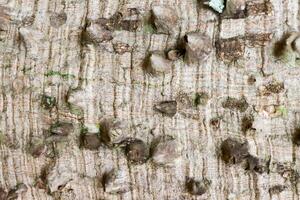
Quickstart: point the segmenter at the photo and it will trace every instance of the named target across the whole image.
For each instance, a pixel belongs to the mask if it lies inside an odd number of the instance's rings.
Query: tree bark
[[[215,12],[201,1],[191,0],[165,0],[161,1],[147,0],[50,0],[0,0],[0,143],[0,187],[11,196],[16,195],[18,199],[42,200],[47,199],[120,199],[150,200],[171,199],[233,199],[299,199],[298,171],[300,166],[300,149],[293,142],[293,135],[300,122],[299,66],[289,65],[277,60],[273,55],[274,44],[287,32],[299,31],[299,0],[263,0],[247,1],[244,15],[236,17]],[[103,120],[108,122],[112,136],[110,143],[119,142],[126,138],[136,138],[142,140],[147,146],[160,136],[170,136],[177,142],[176,149],[180,155],[171,166],[156,165],[150,157],[145,163],[130,163],[122,147],[105,143],[103,134],[99,148],[95,142],[88,148],[82,147],[81,136],[83,131],[96,133],[103,128]],[[171,71],[161,74],[150,74],[145,69],[145,61],[151,52],[165,52],[171,49],[176,49],[186,34],[195,32],[206,35],[213,48],[208,57],[189,64],[183,56],[172,62]],[[248,145],[249,155],[258,159],[260,163],[249,164],[247,159],[239,163],[226,163],[222,158],[222,142],[228,138],[233,138]],[[179,18],[168,34],[155,30],[151,16],[152,5],[163,5],[172,8]],[[186,187],[186,181],[190,178],[206,183],[204,195],[191,195]],[[162,101],[176,101],[176,115],[164,115],[153,107]],[[86,39],[84,35],[91,23],[102,24],[105,20],[105,34],[101,39],[98,33]],[[112,169],[119,175],[110,183],[103,183],[103,175]],[[72,127],[65,126],[62,131],[53,128],[56,123],[72,123]],[[17,187],[22,183],[28,188],[23,191]],[[262,165],[266,168],[262,172],[257,169]]]

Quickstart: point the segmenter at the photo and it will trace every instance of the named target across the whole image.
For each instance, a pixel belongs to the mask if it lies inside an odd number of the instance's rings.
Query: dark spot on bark
[[[279,173],[285,180],[289,180],[293,185],[297,184],[299,181],[300,176],[298,172],[290,166],[285,164],[286,163],[276,163],[276,169],[277,173]]]
[[[113,27],[114,27],[121,22],[122,18],[123,18],[123,14],[120,12],[116,12],[109,20],[112,25],[113,23]]]
[[[221,158],[225,163],[230,164],[236,164],[240,163],[249,155],[248,150],[248,143],[246,142],[243,143],[236,140],[237,139],[227,138],[229,139],[224,140],[221,145]]]
[[[10,190],[7,196],[7,199],[5,200],[17,200],[18,196],[18,194],[14,192],[11,190]]]
[[[251,115],[246,115],[242,118],[241,129],[243,133],[245,133],[249,130],[253,128],[252,127],[254,121],[254,117]]]
[[[285,190],[287,187],[284,185],[275,185],[269,188],[269,193],[272,194],[278,194]]]
[[[155,20],[153,15],[152,12],[144,18],[143,22],[143,26],[144,32],[152,34],[157,33],[157,28],[156,28],[154,20]]]
[[[177,110],[177,102],[175,101],[163,101],[155,105],[154,106],[154,110],[155,110],[159,112],[170,117],[172,117],[176,114]]]
[[[98,23],[90,22],[90,24],[89,22],[81,35],[81,42],[83,45],[86,44],[94,43],[98,44],[100,43],[109,41],[113,39],[112,32],[109,28],[108,26],[102,25]]]
[[[56,188],[60,191],[64,189],[66,185],[65,184],[64,185],[60,185]],[[71,191],[73,190],[71,189],[70,189]]]
[[[79,147],[91,150],[99,150],[97,149],[101,146],[100,133],[90,133],[87,128],[83,127],[81,130],[81,132],[79,138]]]
[[[127,52],[131,52],[132,48],[127,44],[118,42],[117,43],[113,43],[113,47],[115,52],[119,54],[123,54]]]
[[[267,85],[266,88],[266,89],[272,93],[277,93],[277,94],[283,91],[284,89],[284,84],[282,83],[271,83]]]
[[[194,106],[193,102],[193,98],[188,94],[184,92],[180,91],[177,95],[175,99],[180,108],[192,108]]]
[[[47,177],[49,173],[50,169],[46,166],[44,166],[41,171],[41,173],[40,178],[39,176],[36,183],[36,187],[43,189],[47,189],[48,186],[47,185],[48,181],[47,183]]]
[[[12,149],[14,149],[14,150],[19,148],[20,146],[20,142],[17,140],[13,140],[13,138],[6,136],[5,139],[5,145]]]
[[[44,189],[48,191],[49,187],[48,189],[48,183],[47,179],[50,172],[54,168],[56,163],[56,159],[51,159],[53,160],[49,160],[51,161],[42,166],[41,171],[39,177],[38,176],[36,182],[35,186],[41,189]]]
[[[110,183],[109,182],[113,181],[114,178],[115,180],[115,172],[113,169],[105,172],[104,173],[101,178],[101,182],[104,192],[106,192],[106,185]]]
[[[246,17],[245,8],[245,1],[243,0],[229,0],[227,1],[226,2],[226,8],[224,13],[223,11],[222,17],[225,18],[237,19],[244,18]]]
[[[235,14],[234,12],[233,15],[232,14],[230,18],[235,19],[245,18],[246,16],[245,10],[242,9],[236,10]]]
[[[8,7],[4,6],[0,6],[0,10],[1,12],[0,17],[4,19],[2,20],[10,20],[11,18],[9,14],[8,14],[11,9]]]
[[[202,181],[198,181],[192,178],[187,178],[186,184],[185,185],[187,192],[188,192],[192,195],[202,195],[206,193],[208,188],[209,183],[210,182],[206,180]]]
[[[248,155],[245,160],[244,170],[245,168],[245,170],[254,171],[261,174],[262,173],[266,172],[267,170],[268,172],[268,167],[265,162],[259,159],[258,158],[251,155]]]
[[[45,184],[41,178],[37,178],[35,181],[35,182],[34,186],[38,188],[39,189],[41,189],[46,190],[47,188],[46,184]]]
[[[264,46],[269,42],[270,42],[273,36],[273,34],[271,33],[263,33],[261,34],[246,34],[245,38],[247,41],[247,45],[251,47],[260,47]]]
[[[220,117],[216,117],[211,119],[210,120],[210,125],[214,131],[218,130],[220,128],[220,124],[221,118]]]
[[[28,189],[28,187],[23,183],[19,183],[21,184],[18,184],[12,189],[8,192],[7,200],[14,200],[18,198],[19,194],[26,192]]]
[[[61,26],[66,23],[67,17],[66,13],[62,12],[63,13],[53,13],[50,17],[50,25],[56,28],[60,27]]]
[[[257,3],[253,2],[249,1],[251,2],[247,2],[246,9],[246,14],[247,18],[249,16],[260,15],[258,14],[268,15],[272,13],[273,9],[272,3],[270,1],[266,1],[263,3]]]
[[[143,141],[139,139],[130,138],[122,142],[125,145],[124,150],[128,161],[135,164],[140,164],[144,163],[148,160],[150,153],[148,145],[146,145]]]
[[[151,20],[152,24],[155,28],[155,29],[158,33],[167,34],[171,34],[175,32],[177,28],[179,18],[177,14],[176,10],[171,7],[164,5],[154,5],[153,7],[152,5],[151,16]]]
[[[186,49],[185,58],[184,57],[185,61],[187,61],[188,64],[192,63],[196,63],[200,60],[202,61],[207,59],[211,53],[212,51],[213,46],[212,45],[211,38],[208,36],[207,35],[195,32],[193,32],[186,34],[184,37],[185,51]]]
[[[99,25],[105,29],[106,30],[110,31],[114,31],[114,24],[113,24],[111,19],[104,18],[100,18],[96,20],[95,21],[94,23]],[[90,25],[91,22],[90,21],[88,25]]]
[[[285,88],[284,87],[284,83],[282,82],[273,81],[264,86],[263,90],[261,91],[262,95],[267,96],[273,94],[271,93],[277,94],[281,93]]]
[[[96,150],[101,146],[101,142],[99,137],[98,134],[94,133],[85,133],[83,137],[83,147],[90,150]]]
[[[2,188],[0,188],[0,200],[6,200],[7,198],[7,192]]]
[[[167,56],[163,53],[165,52],[158,51],[154,51],[147,55],[146,56],[144,61],[143,62],[142,67],[143,65],[143,70],[148,74],[153,75],[151,76],[156,76],[168,73],[171,71],[172,67],[172,62],[165,57]]]
[[[150,75],[154,74],[154,72],[152,68],[151,67],[150,59],[151,53],[147,53],[149,54],[146,54],[144,60],[143,60],[141,65],[142,69],[146,74],[150,74]]]
[[[72,123],[66,122],[57,122],[53,124],[52,124],[50,128],[50,132],[52,135],[63,136],[67,136],[74,131],[74,128]]]
[[[81,36],[80,41],[82,45],[93,43],[97,43],[96,44],[112,40],[113,38],[112,33],[114,30],[114,25],[110,19],[104,18],[99,18],[99,19],[92,21],[87,21],[83,29]]]
[[[107,120],[102,120],[99,124],[100,139],[102,143],[103,143],[107,146],[112,146],[111,142],[111,138],[110,133],[111,125],[109,121]]]
[[[126,178],[126,174],[125,176],[124,171],[116,171],[115,169],[112,169],[105,171],[100,179],[104,192],[111,194],[120,194],[125,193],[133,189],[130,183],[124,178]]]
[[[123,14],[119,12],[116,12],[110,19],[102,18],[101,18],[95,21],[97,23],[107,30],[112,31],[117,30],[136,31],[138,28],[140,24],[140,20],[123,20]]]
[[[225,18],[238,19],[247,17],[246,16],[245,10],[239,9],[241,10],[238,10],[230,16],[226,16]]]
[[[286,41],[290,36],[290,34],[284,34],[281,39],[276,42],[273,49],[273,55],[278,58],[282,56],[284,53],[286,49]]]
[[[299,45],[300,37],[300,33],[297,33],[297,35],[291,43],[292,44],[290,44],[293,51],[298,53],[299,55],[300,51],[300,46]],[[295,59],[299,60],[300,58],[298,57]],[[296,34],[295,32],[294,34]]]
[[[141,14],[138,8],[128,8],[128,9],[130,16],[134,15],[138,15]]]
[[[167,58],[172,61],[176,61],[177,60],[184,55],[184,52],[178,49],[172,49],[168,51],[167,54]]]
[[[27,16],[22,20],[22,24],[25,26],[30,26],[34,23],[35,17],[34,15],[30,15],[32,16]]]
[[[186,53],[186,42],[185,38],[186,36],[183,37],[177,40],[176,44],[171,48],[165,51],[166,56],[169,60],[174,61],[175,61],[181,58],[184,58]]]
[[[236,37],[234,38],[224,39],[220,39],[217,41],[216,42],[217,55],[219,59],[226,62],[230,62],[235,61],[242,57],[243,57],[245,50],[245,41],[241,38]]]
[[[150,151],[150,156],[152,159],[153,163],[157,164],[158,165],[163,165],[167,166],[173,164],[174,161],[180,156],[180,152],[178,150],[179,147],[177,142],[176,141],[172,136],[167,135],[165,136],[161,136],[154,139],[151,144]]]
[[[227,97],[227,99],[223,102],[222,103],[222,107],[225,108],[233,110],[233,109],[238,110],[241,112],[245,112],[249,106],[249,104],[247,102],[245,97],[244,96],[240,99],[239,99],[231,97]]]
[[[117,28],[119,29],[133,32],[137,30],[140,24],[140,21],[138,20],[123,20],[117,24],[116,25]]]
[[[39,157],[41,155],[45,152],[46,148],[46,146],[43,139],[39,138],[32,138],[28,145],[28,152],[35,158]]]
[[[300,127],[297,127],[294,131],[292,139],[293,143],[298,146],[300,145]]]
[[[299,181],[300,176],[298,172],[299,171],[293,170],[292,169],[289,173],[289,174],[288,178],[290,182],[294,185],[296,185]]]
[[[256,79],[254,75],[250,75],[247,81],[249,85],[254,85],[256,81]]]
[[[198,93],[198,91],[195,95],[194,101],[194,105],[197,107],[198,105],[202,105],[202,106],[206,105],[209,99],[209,97],[207,93],[206,92],[202,92]]]
[[[46,94],[42,95],[41,100],[41,106],[45,109],[49,110],[55,107],[56,105],[56,98],[51,96],[45,95]]]

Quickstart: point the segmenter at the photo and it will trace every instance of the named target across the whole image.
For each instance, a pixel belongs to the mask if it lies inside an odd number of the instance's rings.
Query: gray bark
[[[219,199],[299,199],[298,171],[300,166],[300,149],[292,140],[292,135],[300,122],[300,69],[298,65],[281,62],[272,55],[274,44],[285,32],[299,31],[299,0],[248,1],[248,15],[237,19],[222,16],[195,0],[164,0],[160,1],[146,0],[50,0],[0,0],[0,142],[0,186],[6,193],[21,183],[27,185],[27,190],[18,190],[17,199],[127,199],[143,200],[154,199]],[[109,121],[113,135],[110,142],[119,142],[126,138],[137,138],[149,145],[159,136],[171,136],[176,142],[174,161],[169,159],[167,165],[158,165],[150,159],[145,163],[130,163],[122,149],[111,144],[101,145],[96,142],[87,148],[80,148],[79,137],[85,127],[89,133],[96,133],[104,120]],[[205,58],[189,63],[182,57],[172,62],[172,69],[163,74],[154,75],[145,71],[144,62],[151,52],[160,52],[175,48],[180,39],[192,31],[209,36],[212,50]],[[250,154],[266,164],[268,170],[261,173],[243,168],[243,163],[229,164],[220,159],[220,145],[227,137],[248,143]],[[166,5],[174,9],[179,19],[169,23],[176,23],[168,33],[157,32],[148,24],[152,5]],[[90,42],[84,39],[83,32],[90,23],[99,23],[100,18],[112,19],[118,12],[122,13],[120,24],[107,30],[95,29],[88,35]],[[187,177],[208,183],[204,195],[191,195],[186,188]],[[153,108],[159,101],[177,101],[177,111],[175,115],[164,115]],[[74,127],[67,130],[67,134],[57,129],[54,135],[48,132],[56,121],[72,123]],[[104,187],[101,183],[101,177],[112,169],[116,171],[115,179]],[[42,105],[43,95],[56,98],[55,106],[48,105]],[[252,127],[242,128],[244,116],[253,118]],[[277,90],[269,89],[268,84],[284,84]],[[228,97],[235,98],[238,102],[225,103]],[[204,51],[203,46],[196,46],[196,51]],[[235,104],[244,100],[249,106]],[[199,106],[194,105],[197,92]]]

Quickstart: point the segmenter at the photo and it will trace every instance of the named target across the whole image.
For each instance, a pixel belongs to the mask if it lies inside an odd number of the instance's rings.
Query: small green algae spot
[[[79,117],[83,117],[84,114],[83,109],[78,106],[77,106],[73,104],[70,104],[69,102],[68,107],[71,113],[78,116]]]
[[[59,76],[64,79],[75,78],[75,75],[67,73],[63,73],[59,71],[55,71],[51,70],[46,73],[45,74],[46,77],[57,76]]]
[[[280,106],[277,108],[277,112],[282,116],[287,116],[288,112],[286,107],[284,106]]]
[[[82,124],[81,123],[80,129],[80,133],[85,134],[88,132],[88,128]]]
[[[143,28],[144,33],[148,33],[152,34],[156,32],[155,28],[150,24],[145,24]]]
[[[41,102],[42,107],[49,110],[49,109],[53,109],[51,108],[55,107],[56,103],[56,98],[51,96],[46,95],[42,95]]]
[[[208,101],[209,97],[207,93],[203,92],[198,93],[198,92],[194,95],[193,102],[194,106],[197,107],[199,105],[206,105]]]
[[[0,132],[0,145],[3,145],[5,142],[5,136],[1,130]]]

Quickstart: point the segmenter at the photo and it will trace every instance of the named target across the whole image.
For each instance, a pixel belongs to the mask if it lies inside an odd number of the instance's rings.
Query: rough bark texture
[[[13,192],[17,184],[24,183],[28,190],[17,190],[18,199],[42,200],[47,199],[112,199],[134,200],[225,199],[299,199],[298,171],[300,166],[300,148],[293,141],[293,135],[300,122],[300,68],[282,63],[272,56],[272,48],[285,32],[299,31],[299,0],[249,0],[248,10],[236,17],[225,17],[204,6],[201,1],[190,0],[33,0],[0,0],[0,142],[0,181],[1,193]],[[90,149],[82,147],[79,140],[81,132],[97,133],[98,124],[104,120],[112,121],[117,141],[126,137],[141,139],[147,145],[160,136],[171,136],[176,142],[180,155],[172,166],[155,165],[150,159],[145,163],[130,163],[121,147],[111,146],[102,134],[101,144],[91,134],[84,142]],[[189,64],[182,58],[174,61],[171,71],[162,75],[148,74],[143,67],[145,59],[153,51],[166,51],[175,47],[180,39],[189,32],[198,32],[211,38],[212,52],[208,57]],[[167,5],[177,13],[178,19],[171,33],[158,33],[149,25],[152,5]],[[250,156],[245,152],[238,162],[223,162],[221,154],[221,143],[228,138],[233,138],[241,142],[247,142]],[[177,111],[174,116],[164,115],[152,108],[159,101],[177,101]],[[107,23],[103,35],[99,35],[100,28],[91,33],[89,41],[85,39],[84,31],[93,23]],[[201,190],[192,195],[186,188],[186,181],[191,178],[200,181]],[[116,179],[104,187],[102,177],[112,169],[117,172]],[[67,127],[67,132],[56,130],[49,133],[57,121],[71,123],[74,127]],[[266,169],[259,168],[256,158],[261,161]],[[242,163],[246,156],[246,168]]]

